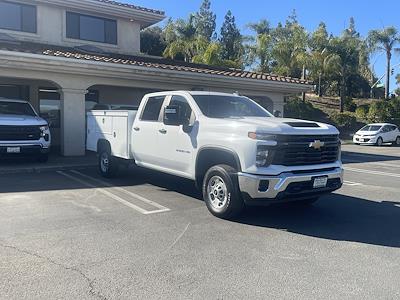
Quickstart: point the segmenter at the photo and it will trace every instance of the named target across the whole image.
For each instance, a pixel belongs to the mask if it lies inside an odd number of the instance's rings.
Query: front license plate
[[[327,186],[328,178],[329,177],[316,177],[315,179],[314,177],[313,188],[325,188]]]
[[[21,151],[20,147],[7,147],[7,153],[20,153]]]

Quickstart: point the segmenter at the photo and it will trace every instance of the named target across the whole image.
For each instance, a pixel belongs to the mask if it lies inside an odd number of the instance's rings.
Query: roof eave
[[[142,66],[126,65],[94,61],[85,61],[74,59],[61,57],[45,56],[37,54],[0,50],[0,62],[4,59],[7,63],[4,64],[8,67],[13,64],[20,67],[28,66],[32,70],[37,66],[38,70],[54,72],[54,63],[60,64],[64,73],[75,73],[81,75],[86,74],[89,76],[106,76],[120,78],[133,78],[137,76],[148,77],[154,79],[158,78],[163,79],[170,76],[175,78],[180,82],[193,84],[204,81],[209,85],[217,86],[221,85],[238,86],[242,84],[246,84],[246,89],[250,89],[265,90],[287,94],[293,94],[312,90],[313,86],[308,84],[255,79],[239,77],[233,77],[193,72],[154,68]],[[155,73],[160,76],[154,76]]]
[[[137,9],[125,7],[107,3],[101,3],[97,1],[93,0],[88,0],[84,1],[78,0],[70,0],[67,2],[64,0],[37,0],[37,2],[46,4],[51,5],[60,6],[66,8],[81,10],[93,13],[99,13],[105,15],[113,16],[117,17],[136,21],[142,25],[142,27],[145,27],[153,25],[165,19],[166,18],[165,14]]]

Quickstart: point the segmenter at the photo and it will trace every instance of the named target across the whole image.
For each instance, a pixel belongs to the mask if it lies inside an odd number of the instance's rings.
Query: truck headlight
[[[256,160],[256,166],[258,167],[262,167],[267,165],[268,164],[269,150],[264,146],[259,146],[257,147]]]
[[[49,125],[48,127],[48,125],[44,125],[39,127],[40,131],[40,137],[42,137],[46,140],[44,141],[49,141],[50,137]]]
[[[42,132],[49,131],[49,126],[45,125],[44,126],[40,126],[39,128],[41,133]]]
[[[265,133],[255,132],[248,132],[248,137],[255,140],[261,140],[272,141],[276,141],[276,136],[274,135],[269,134]]]

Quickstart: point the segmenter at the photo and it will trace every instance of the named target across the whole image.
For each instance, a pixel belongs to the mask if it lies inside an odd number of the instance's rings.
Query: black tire
[[[47,162],[49,157],[48,154],[40,154],[37,159],[38,161],[38,162],[42,163],[46,163]]]
[[[204,176],[202,188],[203,198],[209,211],[215,216],[224,219],[231,219],[239,215],[244,209],[244,203],[239,188],[236,172],[236,170],[230,166],[226,165],[216,165],[209,169]],[[223,200],[220,200],[221,190],[223,191]],[[213,196],[215,200],[211,200]],[[215,196],[219,196],[216,199]]]
[[[112,178],[116,176],[118,172],[119,168],[119,166],[117,160],[111,154],[110,150],[104,147],[105,148],[100,149],[99,153],[98,154],[98,166],[99,172],[103,177],[108,178]]]
[[[376,146],[380,147],[381,146],[383,145],[383,141],[382,137],[378,137],[376,144]]]
[[[398,136],[394,142],[391,144],[394,146],[400,146],[400,136]]]

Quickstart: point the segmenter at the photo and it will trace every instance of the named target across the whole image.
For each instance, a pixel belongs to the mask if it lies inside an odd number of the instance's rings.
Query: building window
[[[0,28],[5,29],[33,33],[37,33],[37,23],[36,8],[35,6],[8,2],[4,1],[0,1]]]
[[[79,14],[77,13],[67,12],[66,17],[66,34],[67,38],[70,38],[84,40],[112,44],[117,44],[117,24],[116,20],[107,19],[103,18]]]

